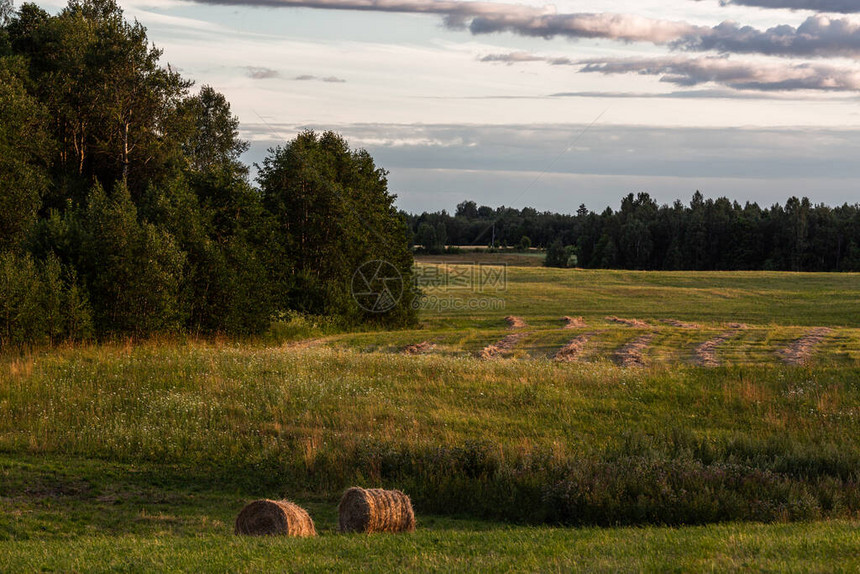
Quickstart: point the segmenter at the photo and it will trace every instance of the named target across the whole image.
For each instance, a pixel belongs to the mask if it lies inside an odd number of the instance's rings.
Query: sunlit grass
[[[0,356],[0,571],[148,570],[251,571],[292,567],[299,570],[362,569],[530,570],[749,569],[851,570],[857,567],[860,496],[860,324],[856,304],[858,275],[640,273],[510,268],[504,312],[423,312],[421,328],[406,331],[345,333],[292,317],[270,339],[253,343],[169,341],[96,345]],[[416,537],[333,537],[338,495],[350,484],[401,488],[413,495],[420,524]],[[234,515],[248,498],[289,497],[308,507],[325,536],[315,541],[239,540],[229,535]],[[778,353],[812,326],[835,327],[804,368],[783,365]],[[526,527],[520,524],[692,524],[739,519],[775,522],[826,519],[792,524],[726,524],[703,527],[581,528]],[[511,313],[528,322],[517,345],[500,360],[479,360],[479,350],[511,333],[503,318]],[[731,322],[748,323],[716,350],[723,368],[694,367],[696,346],[727,331]],[[619,368],[615,353],[632,339],[652,331],[656,336],[642,352],[646,368]],[[559,364],[550,359],[564,343],[585,332],[591,336],[577,363]],[[437,345],[428,355],[404,356],[403,347],[425,340]],[[608,315],[645,320],[648,327],[627,327],[606,321]],[[586,328],[562,329],[563,315],[585,316]],[[676,328],[659,320],[669,318],[699,323],[699,329]]]

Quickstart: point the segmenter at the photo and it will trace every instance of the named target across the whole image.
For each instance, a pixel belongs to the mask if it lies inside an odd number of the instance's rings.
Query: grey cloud
[[[541,61],[549,63],[553,65],[569,65],[573,61],[566,57],[550,58],[522,51],[504,54],[490,54],[480,58],[480,62],[489,62],[504,63],[510,65],[517,63]]]
[[[264,67],[246,66],[244,69],[246,70],[246,74],[249,78],[256,79],[268,79],[280,77],[280,73],[276,70]]]
[[[451,28],[467,28],[474,34],[478,34],[508,31],[523,35],[550,38],[556,36],[575,38],[605,38],[631,42],[638,41],[666,44],[684,37],[709,30],[684,22],[653,19],[629,14],[595,13],[558,13],[553,6],[538,7],[494,2],[479,2],[452,0],[194,0],[199,3],[233,5],[280,7],[297,7],[321,9],[437,14],[443,17],[445,25]]]
[[[807,18],[799,27],[783,25],[761,30],[748,26],[740,26],[737,22],[726,21],[712,28],[708,32],[681,38],[670,43],[673,48],[689,51],[716,51],[724,53],[738,53],[761,54],[781,56],[836,56],[857,57],[860,53],[860,25],[847,18],[831,18],[825,15],[819,14]]]
[[[557,124],[483,125],[417,124],[352,124],[342,125],[242,124],[242,136],[253,141],[248,160],[261,161],[273,143],[272,129],[288,138],[304,129],[332,129],[341,133],[355,146],[367,148],[378,164],[389,170],[390,189],[399,195],[399,206],[409,210],[450,208],[467,198],[494,205],[517,203],[518,207],[575,211],[580,202],[599,210],[610,204],[615,208],[620,197],[632,191],[649,191],[661,201],[688,200],[696,188],[709,195],[726,195],[739,201],[754,200],[766,205],[794,194],[829,203],[856,202],[856,182],[860,174],[860,133],[850,129],[802,129],[674,128],[595,124],[570,148],[571,142],[587,126]],[[522,194],[547,167],[548,158],[558,158],[526,196]],[[416,194],[426,194],[428,204],[418,205]]]
[[[598,92],[592,91],[560,92],[551,94],[547,97],[556,98],[602,98],[625,99],[722,99],[745,100],[780,99],[789,99],[787,94],[746,91],[740,91],[722,88],[724,89],[706,89],[674,91],[665,93],[639,92]],[[794,94],[789,97],[793,100],[798,99],[798,95]]]
[[[304,75],[295,76],[294,80],[299,81],[319,81],[329,83],[344,83],[347,81],[345,80],[334,76],[320,77],[313,75],[304,74]]]
[[[542,56],[525,52],[484,56],[481,61],[516,63],[541,61],[554,65],[566,65],[578,67],[581,72],[609,74],[631,74],[661,76],[661,81],[685,87],[690,87],[708,83],[713,83],[737,90],[776,91],[809,90],[838,92],[839,91],[860,91],[860,70],[824,64],[797,64],[740,62],[721,57],[688,58],[679,56],[644,58],[613,58],[576,61],[565,58]]]
[[[715,51],[727,53],[754,53],[784,56],[860,56],[860,25],[846,18],[832,18],[819,14],[810,17],[798,27],[783,25],[763,30],[727,21],[712,27],[696,25],[681,21],[660,20],[629,14],[597,13],[558,13],[553,6],[538,7],[492,2],[477,2],[449,0],[195,0],[201,3],[314,8],[319,9],[373,11],[434,14],[442,16],[446,25],[453,28],[466,28],[474,34],[509,32],[531,37],[601,38],[627,42],[645,42],[690,51]],[[742,0],[764,2],[768,0]]]
[[[739,5],[755,7],[776,9],[807,10],[819,12],[842,13],[848,14],[853,13],[860,13],[860,4],[855,0],[721,0],[721,5]]]
[[[797,90],[840,91],[860,91],[860,71],[823,64],[768,64],[732,61],[725,58],[701,58],[659,57],[657,58],[597,59],[583,61],[581,71],[587,73],[652,75],[661,77],[661,81],[681,86],[694,86],[707,83],[714,83],[740,90],[778,91]]]

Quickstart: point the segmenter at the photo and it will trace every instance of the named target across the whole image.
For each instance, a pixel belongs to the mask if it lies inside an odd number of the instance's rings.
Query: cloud
[[[592,59],[576,61],[565,58],[546,56],[524,52],[514,52],[507,54],[495,54],[479,58],[483,62],[500,62],[508,64],[531,62],[544,62],[554,65],[572,66],[579,67],[579,72],[610,74],[631,74],[661,76],[661,81],[685,87],[690,87],[708,83],[713,83],[737,90],[776,91],[810,90],[835,92],[842,91],[860,91],[860,70],[826,64],[794,64],[733,61],[725,57],[690,58],[678,56],[639,58],[622,58]]]
[[[797,27],[782,25],[763,30],[741,25],[732,21],[726,21],[712,28],[709,32],[678,39],[671,43],[672,47],[688,51],[717,51],[723,53],[738,53],[761,54],[781,56],[836,56],[857,57],[860,53],[860,24],[846,18],[831,18],[825,15],[818,14],[808,18]]]
[[[329,83],[344,83],[347,81],[345,80],[334,76],[320,77],[313,75],[303,74],[305,75],[299,75],[294,78],[295,81],[319,81]]]
[[[271,79],[280,77],[280,73],[276,70],[264,67],[249,66],[245,66],[246,74],[249,78],[256,79]]]
[[[595,13],[558,13],[554,6],[536,7],[509,3],[448,0],[194,0],[199,3],[213,4],[275,7],[282,7],[434,14],[442,16],[447,27],[458,29],[467,28],[474,34],[502,32],[512,32],[523,35],[548,38],[559,36],[573,38],[606,38],[630,42],[637,41],[665,44],[709,29],[683,22],[653,19],[629,14]]]
[[[355,146],[366,147],[379,165],[389,170],[390,189],[399,195],[398,206],[411,211],[450,209],[465,198],[492,205],[513,205],[574,212],[581,202],[598,211],[617,202],[626,193],[645,190],[666,203],[680,197],[686,203],[697,188],[709,196],[726,195],[732,199],[757,201],[766,206],[795,194],[831,204],[856,203],[856,184],[860,171],[860,133],[850,128],[672,128],[619,124],[591,126],[571,149],[571,142],[588,124],[538,124],[470,125],[405,123],[401,124],[345,124],[324,126],[341,133]],[[248,159],[261,162],[268,148],[280,143],[271,132],[295,133],[307,128],[323,129],[320,125],[242,123],[242,137],[255,141]],[[524,195],[540,174],[539,183]],[[556,158],[548,171],[549,158]]]
[[[837,56],[860,57],[860,25],[847,18],[832,18],[822,14],[813,15],[798,26],[782,25],[763,30],[728,20],[712,27],[691,24],[686,22],[655,19],[629,14],[603,13],[558,13],[554,6],[536,7],[494,2],[478,2],[451,0],[194,0],[201,3],[280,7],[298,7],[322,9],[438,14],[449,28],[467,28],[473,35],[506,32],[532,37],[598,38],[627,42],[645,42],[687,51],[763,54],[782,56]],[[746,2],[765,2],[769,0],[740,0]]]
[[[721,0],[721,5],[738,5],[755,7],[776,9],[807,10],[818,12],[843,13],[845,14],[856,13],[860,13],[860,4],[855,0]]]
[[[491,62],[504,63],[510,65],[518,63],[540,61],[547,62],[554,65],[568,65],[574,63],[570,59],[565,57],[549,58],[522,51],[503,54],[490,54],[480,58],[480,62]]]
[[[740,90],[778,91],[799,90],[838,91],[860,91],[860,71],[826,64],[797,64],[737,62],[717,57],[695,58],[671,57],[651,58],[597,59],[581,61],[581,71],[586,73],[651,75],[660,77],[662,81],[685,87],[713,83]]]

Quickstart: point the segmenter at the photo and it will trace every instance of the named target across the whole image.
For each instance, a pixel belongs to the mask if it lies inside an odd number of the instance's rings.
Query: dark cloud
[[[846,18],[833,18],[820,14],[808,18],[798,27],[783,25],[761,30],[748,26],[740,26],[737,22],[727,21],[712,28],[707,32],[689,36],[673,41],[670,45],[675,48],[688,51],[715,51],[725,53],[741,53],[783,56],[838,56],[855,57],[860,56],[860,24]]]
[[[320,77],[313,75],[300,75],[295,77],[294,80],[299,81],[319,81],[329,83],[344,83],[347,81],[345,80],[334,76]]]
[[[845,14],[856,13],[860,13],[860,2],[857,0],[721,0],[721,5],[739,5],[755,7],[776,9],[807,10],[818,12],[843,13]]]
[[[832,18],[822,14],[813,15],[797,27],[783,25],[764,30],[727,21],[712,27],[696,25],[681,21],[660,20],[629,14],[597,13],[559,13],[551,6],[540,8],[505,3],[446,0],[195,0],[201,3],[314,8],[321,9],[374,11],[436,14],[442,16],[446,25],[453,28],[466,28],[474,34],[509,32],[532,37],[602,38],[628,42],[646,42],[688,51],[714,51],[726,53],[751,53],[784,56],[837,56],[860,57],[860,25],[846,18]],[[752,2],[765,2],[769,0],[742,0]]]
[[[554,65],[577,66],[582,73],[631,74],[660,76],[661,81],[685,87],[689,87],[712,83],[736,90],[777,91],[810,90],[836,92],[847,92],[860,91],[860,70],[826,64],[812,63],[790,64],[734,61],[724,57],[689,58],[681,56],[635,58],[612,58],[575,61],[571,59],[537,55],[525,52],[515,52],[508,54],[496,54],[479,59],[485,62],[503,62],[509,64],[528,62],[544,62]]]
[[[244,69],[246,70],[246,74],[249,78],[256,79],[268,79],[280,77],[280,73],[276,70],[264,67],[246,66]]]
[[[659,57],[655,58],[596,59],[580,62],[582,72],[609,74],[634,74],[660,76],[661,81],[681,86],[694,86],[713,83],[740,90],[777,91],[802,90],[833,91],[860,91],[860,71],[823,64],[769,64],[731,61],[725,58],[704,58]]]
[[[321,9],[437,14],[443,17],[445,25],[450,28],[467,28],[474,34],[511,31],[523,35],[550,38],[556,36],[575,38],[606,38],[624,41],[639,41],[666,44],[705,29],[685,22],[652,19],[629,14],[595,13],[557,13],[554,6],[536,7],[508,3],[449,0],[194,0],[199,3],[211,4],[278,7],[297,7]]]

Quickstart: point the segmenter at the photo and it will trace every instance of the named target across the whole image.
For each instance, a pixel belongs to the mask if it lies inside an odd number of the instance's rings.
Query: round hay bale
[[[345,492],[339,504],[339,528],[341,533],[359,532],[363,533],[384,532],[394,533],[405,532],[413,532],[415,528],[415,517],[409,496],[398,490],[368,489],[357,487],[352,487]]]
[[[301,537],[308,537],[317,536],[313,521],[305,510],[294,503],[285,500],[277,501],[263,499],[251,502],[242,509],[236,519],[235,526],[235,535],[279,535]]]

